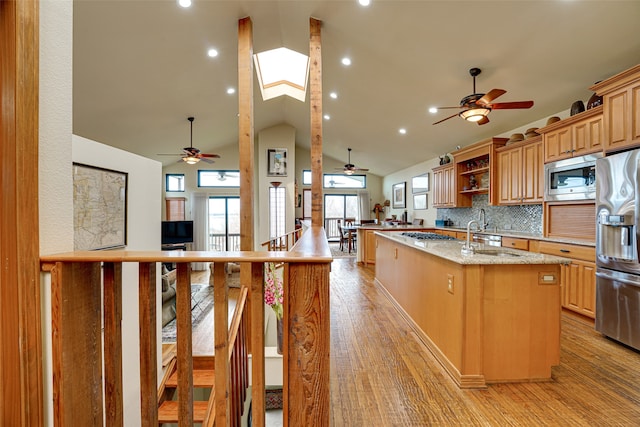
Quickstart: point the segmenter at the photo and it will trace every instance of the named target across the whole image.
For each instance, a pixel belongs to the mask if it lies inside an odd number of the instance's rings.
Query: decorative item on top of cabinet
[[[631,68],[594,85],[590,88],[603,98],[603,121],[605,131],[604,142],[604,151],[609,152],[640,146],[640,64]]]
[[[496,149],[504,146],[507,142],[509,138],[500,138],[494,137],[479,142],[463,148],[453,153],[456,166],[456,186],[457,190],[455,207],[467,207],[472,206],[472,197],[476,194],[488,193],[489,205],[497,204],[496,183],[496,167],[495,163],[496,155]]]
[[[544,178],[543,149],[542,138],[540,135],[496,149],[497,159],[497,183],[498,205],[542,204],[544,197]]]
[[[604,132],[602,115],[603,107],[599,106],[579,113],[567,118],[553,123],[537,130],[539,134],[543,135],[544,155],[544,163],[550,162],[581,155],[602,151],[603,149]]]

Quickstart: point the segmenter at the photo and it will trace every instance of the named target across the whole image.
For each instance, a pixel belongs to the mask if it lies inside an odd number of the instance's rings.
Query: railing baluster
[[[265,354],[264,348],[265,344],[264,339],[264,290],[263,281],[264,273],[263,271],[264,263],[251,263],[250,306],[250,317],[252,325],[251,341],[252,363],[252,415],[253,427],[264,427],[265,423],[265,364],[264,360]]]
[[[193,425],[193,373],[192,340],[191,299],[191,280],[190,276],[191,268],[191,263],[181,262],[177,264],[176,296],[177,352],[178,394],[178,417],[180,426],[189,426]]]
[[[227,426],[229,417],[229,401],[228,403],[230,377],[229,370],[229,361],[228,357],[219,357],[228,354],[228,287],[226,282],[225,263],[216,262],[213,264],[214,276],[214,330],[215,364],[215,424],[218,426]]]
[[[140,361],[141,413],[142,427],[158,427],[157,369],[156,296],[156,274],[157,266],[155,262],[139,263],[139,295]]]
[[[121,328],[122,316],[122,263],[105,262],[103,266],[103,305],[104,327],[104,356],[105,388],[105,413],[107,424],[111,426],[123,426],[122,355],[122,332]]]

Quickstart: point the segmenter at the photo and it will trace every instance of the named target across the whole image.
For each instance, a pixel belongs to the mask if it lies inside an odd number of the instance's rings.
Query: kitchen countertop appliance
[[[596,314],[595,326],[596,330],[611,338],[636,349],[640,349],[640,265],[638,255],[638,226],[640,211],[640,150],[632,150],[597,159],[596,166]]]

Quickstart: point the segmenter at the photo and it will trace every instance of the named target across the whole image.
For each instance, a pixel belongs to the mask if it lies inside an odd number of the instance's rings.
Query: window
[[[312,194],[311,190],[307,189],[303,189],[303,218],[306,219],[311,219],[312,215]]]
[[[359,189],[366,188],[366,175],[354,175],[332,174],[325,174],[323,178],[324,178],[324,183],[323,181],[324,188],[349,189]]]
[[[285,234],[285,187],[269,187],[269,238],[271,239]]]
[[[234,187],[239,188],[240,184],[239,170],[198,170],[198,187]]]
[[[305,185],[311,185],[312,181],[312,177],[311,170],[303,170],[302,173],[302,184]]]
[[[165,188],[167,192],[185,192],[185,183],[184,174],[166,174],[166,179]]]

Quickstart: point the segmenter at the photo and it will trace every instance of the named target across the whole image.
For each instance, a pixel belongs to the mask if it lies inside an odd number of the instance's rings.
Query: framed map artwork
[[[74,230],[74,250],[95,250],[117,248],[126,246],[127,228],[127,173],[77,163],[73,163],[73,196]]]

